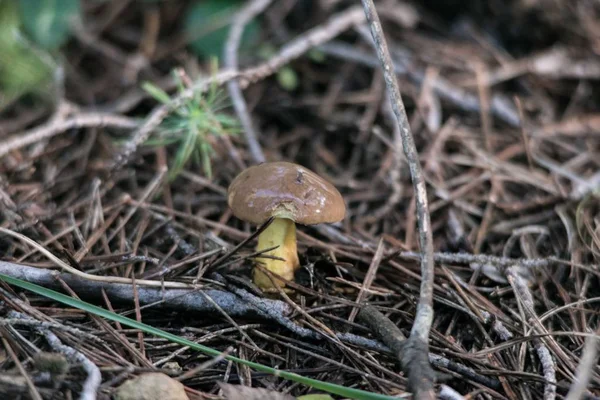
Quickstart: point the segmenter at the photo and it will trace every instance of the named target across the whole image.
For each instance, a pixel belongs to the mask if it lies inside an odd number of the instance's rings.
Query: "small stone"
[[[177,381],[162,373],[146,373],[127,381],[118,388],[115,394],[115,400],[189,400],[184,388],[184,385]]]

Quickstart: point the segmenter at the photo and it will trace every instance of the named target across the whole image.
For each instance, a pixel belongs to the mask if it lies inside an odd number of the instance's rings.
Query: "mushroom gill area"
[[[292,219],[286,218],[276,217],[271,223],[258,237],[257,252],[262,252],[266,250],[272,249],[261,254],[257,261],[261,263],[263,267],[286,280],[293,281],[295,272],[300,266],[297,250],[296,239],[296,230],[295,223]],[[276,289],[276,286],[285,287],[285,283],[280,279],[272,279],[259,268],[254,268],[253,277],[254,283],[263,290],[267,291]]]

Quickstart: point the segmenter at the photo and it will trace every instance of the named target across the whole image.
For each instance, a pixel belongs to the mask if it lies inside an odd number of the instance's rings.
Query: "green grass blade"
[[[151,326],[120,315],[99,307],[46,288],[15,278],[0,273],[0,279],[10,284],[46,297],[53,300],[119,323],[155,336],[163,338],[211,356],[221,355],[220,351],[201,345]],[[342,386],[309,378],[293,373],[275,369],[261,364],[245,360],[232,356],[226,356],[227,360],[245,365],[258,371],[268,373],[330,393],[349,398],[360,400],[397,400],[397,398]]]

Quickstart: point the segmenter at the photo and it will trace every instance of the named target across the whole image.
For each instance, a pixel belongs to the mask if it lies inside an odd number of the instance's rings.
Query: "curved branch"
[[[419,243],[423,256],[421,260],[421,281],[420,294],[415,319],[408,342],[404,350],[403,361],[403,367],[407,370],[410,388],[417,399],[435,399],[434,384],[434,373],[429,363],[428,357],[429,347],[429,335],[433,319],[433,291],[434,273],[433,244],[425,181],[423,177],[416,147],[413,138],[397,81],[395,75],[392,60],[384,36],[378,15],[372,0],[362,0],[364,10],[382,67],[391,104],[402,138],[403,149],[410,169],[415,195],[419,233]]]

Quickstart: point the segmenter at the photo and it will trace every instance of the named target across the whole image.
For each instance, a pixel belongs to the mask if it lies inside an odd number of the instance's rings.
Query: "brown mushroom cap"
[[[288,218],[300,224],[307,225],[338,222],[344,218],[346,209],[344,201],[341,195],[333,185],[312,171],[302,166],[288,162],[269,162],[250,167],[240,173],[229,186],[228,193],[228,203],[234,214],[239,219],[256,224],[262,224],[271,217]]]

